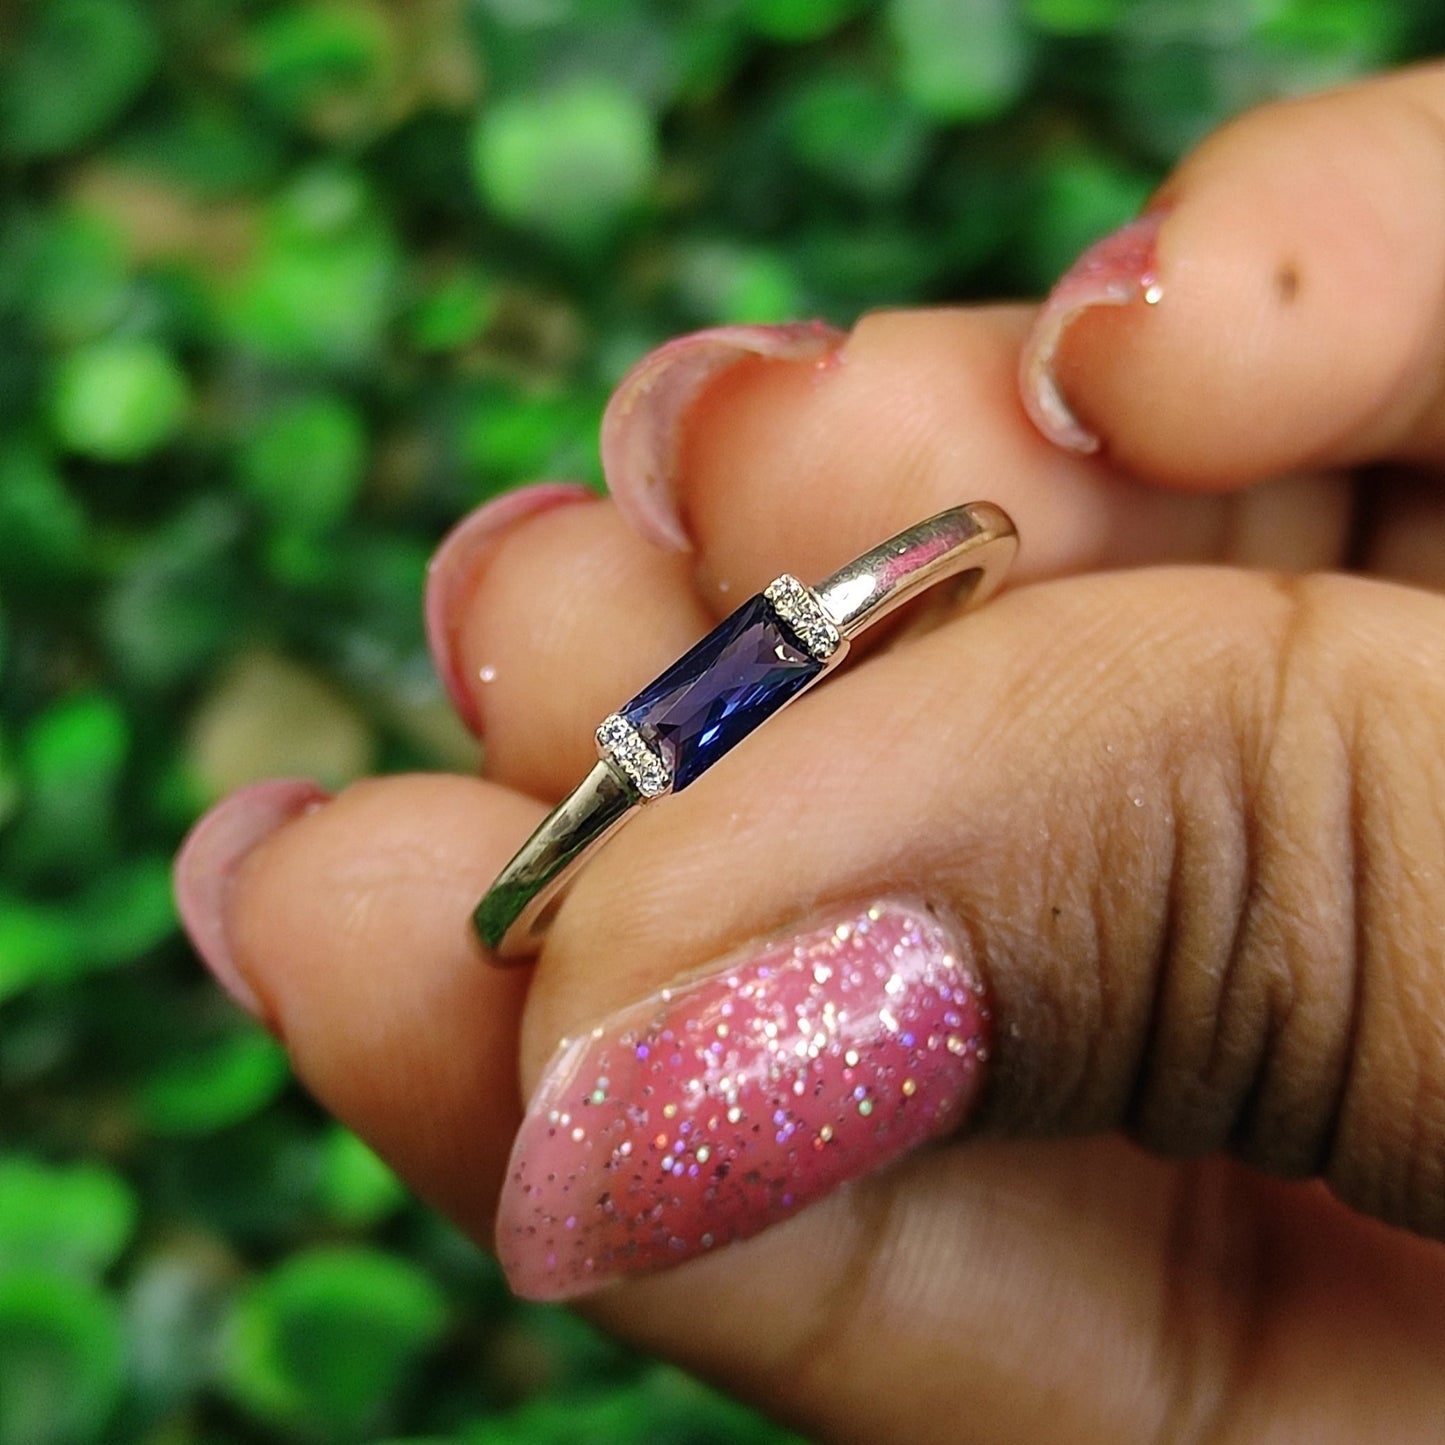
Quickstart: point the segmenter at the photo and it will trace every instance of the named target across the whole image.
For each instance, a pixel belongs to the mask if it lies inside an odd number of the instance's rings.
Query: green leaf
[[[340,1442],[375,1428],[394,1404],[421,1356],[437,1341],[446,1322],[447,1307],[439,1288],[426,1276],[402,1260],[366,1248],[320,1248],[298,1253],[252,1285],[236,1306],[225,1341],[222,1364],[225,1387],[239,1406],[263,1423]]]
[[[818,40],[834,30],[858,8],[858,0],[744,0],[743,14],[747,22],[761,34],[777,41],[795,43]]]
[[[96,136],[127,108],[151,78],[159,59],[159,38],[149,8],[135,0],[45,0],[29,7],[30,23],[0,67],[0,149],[24,159],[54,156]]]
[[[800,280],[785,258],[772,250],[715,239],[691,243],[680,252],[676,266],[676,282],[684,305],[700,324],[769,324],[793,320],[811,310]]]
[[[271,1103],[288,1083],[291,1074],[284,1049],[267,1033],[250,1028],[204,1045],[192,1046],[164,1063],[144,1080],[136,1098],[143,1122],[150,1131],[161,1136],[189,1136],[213,1133],[254,1115]]]
[[[63,984],[91,973],[126,965],[173,935],[176,926],[168,856],[152,854],[99,872],[91,883],[69,898],[44,903],[0,892],[0,1003],[35,986]]]
[[[1310,53],[1346,52],[1377,60],[1389,59],[1401,42],[1405,11],[1373,0],[1284,0],[1265,11],[1254,32],[1257,38]]]
[[[1017,256],[1026,269],[1020,284],[1029,291],[1043,293],[1079,254],[1089,245],[1135,216],[1148,198],[1156,178],[1104,151],[1072,147],[1052,147],[1046,156],[1038,178],[1039,196]]]
[[[1403,59],[1408,22],[1406,12],[1373,0],[1285,0],[1261,18],[1252,33],[1252,48],[1266,64],[1273,80],[1272,89],[1286,94],[1338,85]]]
[[[35,439],[15,436],[0,439],[0,573],[27,583],[54,582],[56,574],[73,575],[84,567],[90,538],[86,514],[77,498],[65,483],[48,449]]]
[[[504,221],[584,250],[606,240],[627,214],[648,198],[660,164],[652,116],[634,94],[600,77],[550,90],[522,93],[499,101],[481,113],[474,136],[473,161],[477,185],[488,206]]]
[[[76,900],[73,914],[83,941],[82,956],[88,971],[97,971],[133,962],[174,935],[177,925],[169,854],[154,854],[127,860],[99,875]]]
[[[148,456],[173,438],[183,425],[190,407],[190,389],[184,373],[171,355],[158,343],[143,337],[96,341],[75,349],[61,359],[53,379],[50,400],[51,425],[58,443],[65,449],[100,461],[129,462]]]
[[[22,738],[21,758],[31,800],[72,816],[90,812],[97,796],[110,796],[131,746],[131,725],[121,704],[108,694],[90,692],[57,702],[32,723]]]
[[[574,476],[591,472],[595,466],[598,408],[591,397],[575,392],[520,392],[498,389],[481,396],[459,419],[459,444],[467,469],[486,478],[489,491],[500,490],[509,485],[548,476]]]
[[[109,149],[109,156],[122,166],[175,182],[190,193],[204,197],[232,196],[255,191],[273,180],[283,158],[280,138],[271,128],[258,124],[254,112],[248,114],[230,93],[171,96],[165,109],[138,118],[119,135]]]
[[[652,1445],[658,1441],[708,1441],[710,1445],[804,1445],[797,1435],[764,1421],[743,1406],[716,1393],[672,1367],[655,1366],[633,1383],[592,1394],[540,1395],[500,1418],[483,1422],[467,1436],[474,1445],[573,1445],[579,1441],[605,1441],[609,1445]]]
[[[473,342],[495,316],[498,303],[498,288],[490,279],[473,270],[458,268],[440,277],[430,285],[414,306],[407,322],[407,331],[413,346],[424,352],[443,352],[455,350]]]
[[[23,1156],[0,1157],[0,1275],[24,1266],[83,1276],[98,1276],[116,1262],[134,1232],[138,1216],[138,1200],[121,1176],[99,1165],[85,1163],[68,1166],[50,1166]]]
[[[0,832],[8,824],[19,805],[22,789],[22,785],[11,741],[4,731],[0,729]],[[0,608],[0,672],[2,672],[5,655],[4,613]]]
[[[387,1165],[365,1144],[348,1130],[338,1127],[329,1131],[322,1149],[319,1194],[326,1212],[340,1223],[354,1227],[371,1225],[395,1213],[407,1200],[407,1191]]]
[[[26,308],[39,329],[50,339],[65,344],[95,336],[114,322],[123,308],[128,277],[124,242],[117,228],[98,214],[64,210],[53,216],[38,238],[30,263],[27,279]]]
[[[188,1208],[187,1230],[170,1232],[147,1246],[125,1278],[122,1298],[128,1337],[127,1395],[137,1416],[152,1419],[183,1416],[213,1381],[220,1326],[234,1297],[236,1260],[218,1241],[209,1241],[199,1234],[197,1210]],[[217,1436],[204,1426],[192,1433],[172,1435],[167,1427],[145,1438],[157,1445],[216,1445]]]
[[[1077,37],[1106,34],[1119,24],[1131,0],[1023,0],[1024,13],[1030,23],[1038,29],[1055,35]]]
[[[19,740],[18,761],[22,785],[22,805],[7,844],[12,857],[30,873],[55,872],[74,878],[86,873],[115,843],[117,795],[132,745],[132,724],[117,697],[93,691],[55,702],[29,724]]]
[[[364,478],[367,459],[367,438],[360,414],[343,397],[334,393],[319,393],[287,400],[266,413],[249,427],[237,450],[238,476],[246,492],[279,524],[310,534],[333,526],[349,513]]]
[[[224,288],[222,311],[233,340],[245,348],[285,363],[353,368],[368,362],[376,352],[394,310],[398,259],[395,238],[372,206],[368,188],[353,172],[326,167],[304,174],[267,209],[256,248],[236,279]]]
[[[1115,35],[1122,61],[1108,95],[1118,130],[1139,152],[1164,163],[1171,162],[1238,111],[1288,91],[1286,76],[1272,73],[1267,47],[1250,43],[1250,34],[1260,8],[1248,0],[1220,0],[1208,5],[1167,0],[1140,0],[1121,22]]]
[[[941,121],[978,122],[1000,116],[1019,101],[1028,82],[1032,60],[1028,36],[1015,0],[889,0],[887,16],[898,54],[899,79],[905,93],[925,113]]]
[[[261,1110],[233,1127],[211,1134],[156,1136],[147,1153],[157,1172],[153,1207],[159,1215],[183,1218],[191,1227],[225,1247],[264,1252],[266,1258],[275,1259],[277,1250],[290,1250],[316,1227],[315,1183],[318,1171],[315,1131],[299,1129],[294,1113],[282,1105]],[[191,1022],[185,1032],[195,1033],[199,1026]]]
[[[793,99],[788,116],[789,143],[800,161],[814,172],[853,191],[870,196],[893,197],[905,192],[916,178],[927,153],[928,131],[917,112],[906,101],[860,74],[824,72],[805,84]]]
[[[583,1393],[608,1392],[637,1383],[647,1371],[617,1340],[570,1311],[522,1302],[514,1308],[507,1322],[507,1348],[503,1355],[518,1371],[517,1378],[500,1382],[502,1388],[517,1396],[545,1394],[562,1398],[574,1398]]]
[[[92,1284],[71,1276],[26,1268],[0,1272],[0,1445],[81,1445],[101,1438],[119,1398],[123,1382],[125,1341],[122,1324],[112,1299]]]
[[[0,1004],[42,982],[71,977],[84,950],[84,930],[62,909],[44,906],[10,894],[0,893]]]
[[[187,679],[234,644],[248,614],[237,560],[245,524],[243,510],[234,497],[200,492],[176,514],[150,527],[124,556],[114,584],[100,603],[100,631],[115,671],[131,685],[160,690]]]
[[[316,113],[326,108],[334,110],[349,103],[370,111],[390,82],[392,56],[396,43],[383,11],[353,0],[349,3],[294,4],[274,10],[253,27],[248,43],[248,70],[262,102],[289,119],[327,120]]]

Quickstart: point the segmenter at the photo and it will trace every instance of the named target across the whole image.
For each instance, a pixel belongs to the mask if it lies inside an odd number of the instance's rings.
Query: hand
[[[1429,478],[1363,463],[1434,463],[1444,449],[1445,72],[1423,70],[1248,116],[1207,143],[1164,188],[1162,209],[1086,257],[1045,306],[873,315],[843,339],[816,328],[744,329],[675,342],[623,383],[603,435],[613,501],[558,487],[519,494],[462,525],[434,568],[428,616],[446,678],[487,742],[486,778],[401,777],[365,782],[328,801],[306,785],[267,784],[231,799],[199,827],[178,868],[187,925],[218,975],[285,1039],[302,1080],[442,1210],[487,1243],[519,1121],[560,1040],[600,1026],[609,1045],[657,990],[683,975],[758,981],[758,940],[804,934],[816,949],[875,909],[889,928],[922,918],[924,971],[982,983],[956,1063],[932,1054],[917,1101],[943,1139],[795,1213],[778,1195],[782,1176],[809,1192],[829,1139],[747,1144],[734,1165],[755,1172],[751,1239],[579,1299],[590,1316],[828,1438],[949,1441],[1424,1440],[1440,1428],[1445,1324],[1445,682],[1445,507]],[[778,571],[813,578],[930,512],[977,496],[1000,502],[1018,521],[1024,544],[1011,592],[974,615],[912,628],[767,726],[689,792],[647,812],[582,875],[533,971],[488,968],[464,926],[479,893],[546,809],[590,767],[594,723]],[[503,1201],[502,1248],[515,1284],[541,1294],[577,1288],[576,1259],[618,1242],[584,1176],[586,1248],[551,1266],[530,1241],[517,1184]],[[577,1160],[532,1117],[518,1162]],[[854,1165],[889,1163],[891,1140],[859,1133]],[[1029,426],[1014,388],[1021,350],[1030,407],[1067,451]],[[914,972],[903,984],[906,1007],[935,1009]],[[836,1057],[818,1075],[840,1109]],[[914,1103],[879,1085],[891,1119]]]

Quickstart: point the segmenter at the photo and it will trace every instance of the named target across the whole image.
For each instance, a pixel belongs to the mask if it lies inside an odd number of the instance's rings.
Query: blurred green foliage
[[[1086,243],[1130,215],[1178,152],[1239,108],[1433,51],[1445,37],[1442,5],[1415,0],[46,0],[14,0],[0,11],[0,1445],[224,1445],[257,1442],[755,1442],[784,1436],[675,1371],[617,1348],[565,1313],[511,1302],[491,1262],[409,1198],[383,1163],[300,1095],[279,1048],[219,997],[178,939],[167,862],[188,821],[229,786],[272,773],[309,773],[333,785],[372,767],[469,766],[472,754],[429,672],[417,609],[427,554],[447,525],[482,498],[542,475],[598,479],[595,430],[608,388],[643,348],[703,323],[852,316],[875,305],[1041,291]]]

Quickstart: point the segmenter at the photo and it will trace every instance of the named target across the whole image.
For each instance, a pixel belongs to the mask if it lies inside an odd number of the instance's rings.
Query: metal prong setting
[[[669,791],[672,780],[666,761],[648,745],[634,725],[619,714],[610,714],[597,728],[596,739],[600,755],[620,769],[643,797],[651,799]]]
[[[779,618],[816,660],[827,661],[843,642],[840,632],[813,591],[790,574],[784,573],[767,586],[763,594]]]

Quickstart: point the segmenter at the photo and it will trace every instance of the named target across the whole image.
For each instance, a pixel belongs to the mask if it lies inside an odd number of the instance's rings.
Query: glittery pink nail
[[[620,510],[641,536],[663,548],[687,551],[691,545],[680,518],[674,489],[682,429],[689,409],[713,378],[749,356],[773,360],[823,362],[836,354],[846,334],[819,321],[786,325],[734,325],[698,331],[675,339],[644,356],[621,380],[605,410],[601,431],[601,455],[608,488]]]
[[[739,953],[707,972],[624,1010],[561,1048],[531,1104],[513,1150],[498,1217],[497,1252],[514,1291],[529,1298],[560,1299],[587,1291],[616,1277],[669,1266],[760,1231],[834,1188],[960,1126],[978,1092],[989,1029],[982,984],[944,924],[922,907],[889,900]]]
[[[1157,234],[1167,212],[1157,208],[1132,221],[1086,250],[1054,286],[1040,311],[1020,358],[1020,387],[1026,411],[1043,434],[1057,445],[1083,454],[1098,451],[1100,439],[1081,424],[1058,386],[1055,368],[1058,349],[1068,327],[1085,311],[1098,306],[1122,307],[1139,301],[1152,306],[1163,297],[1156,271]]]
[[[458,631],[465,620],[464,610],[489,547],[520,520],[568,503],[595,498],[598,494],[581,483],[545,482],[516,488],[488,501],[458,522],[441,542],[429,564],[424,603],[425,630],[434,665],[460,717],[473,733],[481,734],[482,722],[474,687],[461,669],[457,646]]]

